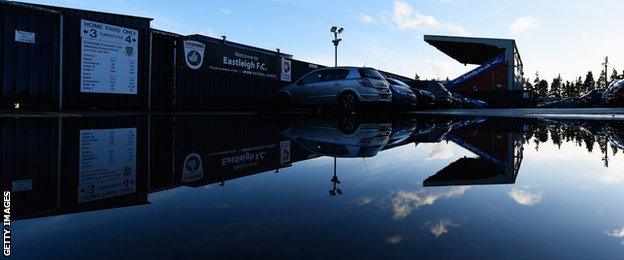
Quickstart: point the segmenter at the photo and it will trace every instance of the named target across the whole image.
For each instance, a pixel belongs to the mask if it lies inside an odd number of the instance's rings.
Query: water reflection
[[[543,120],[524,120],[514,119],[393,117],[388,120],[350,115],[329,117],[272,117],[240,116],[236,117],[191,115],[161,116],[25,118],[2,120],[4,142],[3,182],[13,190],[18,201],[15,215],[17,219],[150,203],[147,194],[180,186],[198,187],[213,184],[225,185],[227,181],[255,174],[279,170],[298,162],[325,156],[334,157],[330,195],[335,196],[343,193],[336,165],[340,158],[362,158],[373,157],[381,151],[409,145],[452,142],[475,155],[461,157],[433,173],[423,181],[423,187],[444,186],[460,186],[449,190],[421,190],[417,192],[397,191],[392,198],[395,218],[403,218],[414,208],[463,194],[471,184],[515,184],[522,163],[524,147],[531,144],[537,150],[550,139],[559,147],[566,141],[585,147],[590,154],[596,146],[600,148],[606,167],[610,157],[622,150],[624,123],[615,121]],[[530,206],[540,202],[542,194],[519,187],[511,190],[508,195],[521,204]],[[433,150],[428,159],[453,157],[441,150]]]
[[[414,243],[414,230],[425,230],[435,239],[452,238],[456,243],[471,238],[451,236],[453,232],[465,235],[477,225],[486,229],[504,224],[498,222],[487,224],[465,216],[454,215],[452,210],[437,212],[432,205],[451,203],[456,208],[462,208],[458,201],[470,200],[472,205],[479,204],[468,193],[483,195],[485,186],[513,185],[501,190],[503,197],[526,209],[534,209],[546,202],[545,193],[539,182],[515,184],[522,178],[521,170],[532,153],[573,144],[584,149],[587,154],[600,153],[604,167],[611,167],[610,162],[621,161],[621,152],[624,148],[624,123],[615,121],[469,118],[459,117],[409,117],[396,115],[383,117],[355,115],[313,116],[272,116],[140,115],[136,116],[94,117],[2,118],[2,185],[13,192],[13,220],[37,219],[42,217],[125,207],[152,204],[155,199],[181,187],[221,187],[208,195],[216,209],[230,212],[234,218],[254,218],[247,210],[233,207],[237,202],[257,211],[259,220],[272,227],[282,220],[270,218],[274,213],[243,203],[240,195],[262,186],[268,189],[258,193],[259,198],[280,189],[284,197],[268,196],[271,203],[285,205],[275,212],[293,211],[297,217],[289,216],[288,220],[304,225],[307,213],[324,220],[311,229],[331,227],[324,219],[337,221],[337,216],[353,214],[359,218],[352,221],[374,227],[387,226],[378,240],[382,243],[396,246]],[[296,204],[325,205],[324,197],[295,195],[301,193],[327,196],[327,190],[335,202],[346,197],[358,210],[347,208],[350,212],[318,214],[310,212]],[[240,186],[251,175],[276,176],[284,180],[273,185],[265,179],[260,184]],[[623,233],[619,226],[604,225],[597,231],[606,237],[621,239]],[[624,179],[615,167],[615,172],[605,171],[604,181],[617,184]],[[387,224],[380,215],[366,210],[371,208],[390,211]],[[194,195],[188,194],[179,203],[192,203]],[[282,230],[277,228],[264,230],[265,235],[279,239],[270,233]],[[358,234],[363,231],[337,228],[349,234]],[[230,185],[234,185],[228,196],[219,197]],[[303,183],[296,188],[289,186],[301,177]],[[206,217],[221,219],[211,211]],[[429,154],[421,154],[425,147],[430,148]],[[251,235],[240,233],[238,238],[243,239]],[[528,165],[532,172],[536,171],[533,163]],[[574,183],[584,185],[589,181],[583,180]],[[423,179],[413,177],[422,172]],[[302,172],[312,172],[317,178]],[[372,214],[370,220],[362,214]],[[516,210],[505,204],[503,208]]]

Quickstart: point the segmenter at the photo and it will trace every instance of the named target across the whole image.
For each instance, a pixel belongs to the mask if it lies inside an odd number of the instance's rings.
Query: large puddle
[[[150,255],[156,258],[302,258],[427,258],[583,258],[588,259],[621,258],[624,250],[624,121],[538,120],[445,117],[283,116],[213,116],[195,115],[153,116],[96,117],[2,118],[2,184],[11,192],[12,256],[20,258],[135,257]]]

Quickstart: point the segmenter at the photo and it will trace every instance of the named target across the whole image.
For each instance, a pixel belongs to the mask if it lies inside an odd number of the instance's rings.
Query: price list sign
[[[85,20],[81,20],[81,92],[92,93],[133,94],[137,94],[138,39],[138,31],[117,26]]]
[[[102,129],[80,130],[79,137],[79,171],[78,194],[78,203],[82,203],[134,193],[136,189],[136,128],[124,128],[122,129]]]

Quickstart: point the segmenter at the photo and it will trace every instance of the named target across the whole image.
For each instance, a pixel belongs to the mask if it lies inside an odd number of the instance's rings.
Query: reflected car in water
[[[402,81],[390,78],[386,78],[390,85],[390,89],[392,93],[392,107],[399,109],[409,109],[413,108],[417,106],[417,97],[410,87]]]
[[[392,129],[387,146],[390,146],[402,143],[409,138],[416,131],[417,125],[417,121],[413,119],[406,119],[396,120],[392,122]]]
[[[621,149],[624,149],[624,123],[620,122],[609,122],[603,129],[604,134],[605,134],[610,142],[615,146]]]
[[[435,107],[451,107],[454,105],[452,93],[445,88],[442,84],[434,80],[429,80],[427,81],[414,81],[411,85],[413,88],[427,91],[433,94],[435,98]]]
[[[602,97],[602,102],[605,106],[616,107],[620,107],[624,106],[624,79],[620,79],[618,80],[613,82],[607,89],[604,93]]]
[[[352,111],[356,109],[363,103],[382,103],[387,104],[391,102],[392,97],[388,82],[376,69],[363,67],[335,67],[331,68],[324,68],[316,70],[305,75],[295,83],[281,88],[278,92],[278,97],[280,105],[285,108],[302,105],[336,105],[341,109],[345,111]]]
[[[347,158],[364,157],[371,157],[375,155],[388,143],[392,128],[391,123],[361,122],[354,116],[345,116],[337,120],[316,118],[291,121],[281,132],[285,137],[298,143],[310,152],[326,156]]]

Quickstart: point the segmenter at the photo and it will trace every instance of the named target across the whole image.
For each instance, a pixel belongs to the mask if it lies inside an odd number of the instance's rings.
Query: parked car
[[[580,107],[581,103],[581,102],[580,98],[564,98],[566,99],[557,100],[546,102],[539,103],[537,106],[539,108],[575,108]]]
[[[422,89],[418,89],[412,88],[412,90],[416,95],[418,101],[417,102],[417,106],[422,108],[426,108],[435,106],[435,96],[430,92]]]
[[[402,81],[395,79],[390,78],[386,78],[390,84],[390,88],[392,95],[392,106],[399,109],[409,109],[413,108],[417,106],[417,97],[410,87]]]
[[[595,89],[590,91],[584,95],[580,97],[580,106],[583,107],[599,107],[602,101],[602,97],[605,91],[605,89]]]
[[[569,108],[592,107],[599,107],[601,104],[603,93],[606,91],[603,89],[595,89],[578,98],[568,98],[553,100],[546,102],[542,102],[537,105],[538,108]]]
[[[375,68],[359,67],[334,67],[332,68],[324,68],[313,71],[305,75],[295,83],[281,88],[278,92],[279,103],[282,107],[286,107],[304,105],[336,105],[341,109],[345,111],[351,111],[356,109],[363,103],[390,103],[392,98],[389,84],[381,74]]]
[[[472,109],[473,108],[480,109],[487,108],[488,106],[487,102],[477,99],[470,99],[470,104]]]
[[[446,89],[442,84],[434,80],[427,81],[415,81],[409,85],[414,88],[427,91],[431,93],[435,96],[435,107],[451,107],[454,105],[452,96],[451,92]]]
[[[472,108],[472,103],[470,99],[460,95],[456,93],[452,93],[453,99],[454,107],[461,108]]]
[[[624,79],[620,79],[620,80],[615,81],[612,83],[610,85],[605,91],[602,97],[602,103],[606,106],[615,107],[613,106],[622,107],[624,106]]]

